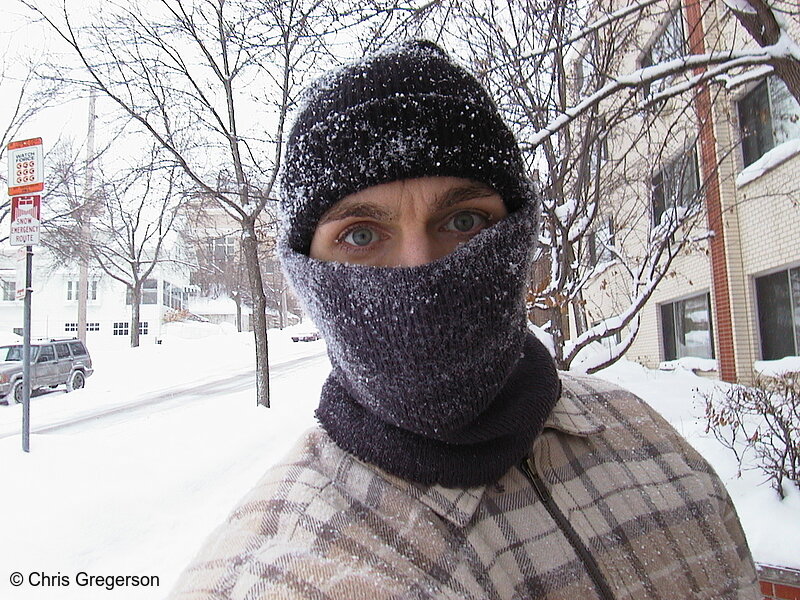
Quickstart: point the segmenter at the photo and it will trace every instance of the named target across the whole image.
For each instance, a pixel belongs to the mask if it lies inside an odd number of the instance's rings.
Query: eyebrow
[[[319,221],[319,225],[350,218],[366,218],[381,221],[389,221],[394,216],[392,212],[371,203],[360,202],[336,205],[327,211]],[[433,199],[432,206],[433,211],[443,210],[458,204],[473,199],[486,197],[496,194],[492,187],[477,183],[468,185],[454,187]]]
[[[491,187],[478,183],[468,185],[453,187],[443,194],[434,199],[433,207],[436,211],[448,208],[465,201],[491,196],[497,193]]]
[[[390,220],[391,216],[390,211],[381,208],[369,203],[358,202],[360,203],[351,203],[335,206],[328,210],[320,220],[319,225],[323,225],[330,222],[342,220],[349,218],[366,218],[383,221]]]

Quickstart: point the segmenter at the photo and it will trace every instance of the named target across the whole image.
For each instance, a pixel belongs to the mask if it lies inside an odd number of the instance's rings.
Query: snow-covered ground
[[[291,330],[270,332],[272,409],[256,408],[253,387],[253,346],[251,334],[220,334],[200,339],[188,339],[179,327],[160,344],[131,349],[90,347],[97,373],[87,381],[87,388],[68,395],[60,391],[36,396],[31,403],[31,453],[22,453],[20,436],[21,406],[0,407],[0,478],[4,508],[0,513],[0,599],[152,599],[164,596],[203,540],[272,463],[285,453],[303,429],[311,426],[319,390],[329,368],[323,342],[291,343]],[[754,471],[737,478],[736,461],[703,431],[702,407],[695,390],[709,390],[717,384],[682,370],[657,373],[623,361],[601,373],[647,399],[659,411],[712,462],[733,495],[757,561],[800,568],[800,552],[791,544],[774,544],[777,530],[785,540],[800,539],[800,492],[790,487],[783,503]],[[78,587],[76,573],[99,575],[158,575],[159,588],[126,588]],[[50,577],[50,587],[12,586],[9,579],[15,571],[42,582],[42,574]]]

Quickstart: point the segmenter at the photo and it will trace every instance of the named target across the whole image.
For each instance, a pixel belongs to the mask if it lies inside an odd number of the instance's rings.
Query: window
[[[685,357],[715,358],[713,343],[712,326],[710,307],[710,295],[706,293],[680,301],[661,305],[662,340],[665,360],[673,360]]]
[[[184,309],[184,299],[186,295],[184,288],[170,284],[169,282],[163,281],[163,304],[168,307],[178,310]]]
[[[208,240],[208,248],[211,259],[214,264],[222,265],[229,261],[233,260],[235,253],[235,235],[225,235]]]
[[[679,7],[670,12],[661,32],[653,41],[640,60],[640,66],[644,68],[682,57],[686,54],[684,37],[682,13]],[[674,77],[666,77],[650,83],[645,83],[643,89],[644,97],[648,99],[654,96],[668,87]]]
[[[763,360],[774,360],[789,356],[797,356],[800,352],[800,267],[797,267],[755,279],[758,310],[758,315],[761,343],[761,352]]]
[[[129,322],[115,322],[113,325],[112,335],[119,336],[125,336],[129,335]]]
[[[155,279],[147,279],[142,282],[141,295],[141,300],[140,304],[158,304],[158,281]],[[132,300],[132,291],[129,286],[126,290],[126,304],[131,306]]]
[[[66,343],[64,343],[55,345],[56,353],[59,359],[68,358],[70,357],[70,352],[69,348]]]
[[[599,217],[599,224],[595,230],[590,232],[588,238],[588,257],[591,265],[595,265],[599,263],[612,261],[614,257],[613,251],[610,248],[614,246],[614,230],[613,217],[609,216],[607,217]]]
[[[693,146],[690,150],[668,163],[652,177],[652,203],[653,225],[657,226],[661,223],[663,215],[668,212],[674,212],[678,208],[691,208],[698,204],[699,177],[698,172],[696,151]]]
[[[78,341],[72,341],[67,343],[68,344],[74,356],[82,356],[88,354],[82,342]]]
[[[37,356],[37,362],[55,361],[55,354],[54,350],[52,346],[41,346],[39,353]]]
[[[65,332],[77,332],[79,328],[78,327],[78,323],[70,322],[65,323]],[[96,322],[86,323],[86,331],[100,331],[100,324]]]
[[[67,283],[66,297],[67,301],[77,301],[79,293],[79,280],[67,280],[66,285]],[[88,301],[96,301],[97,299],[98,279],[93,279],[88,282]]]
[[[140,322],[139,325],[139,334],[142,335],[147,335],[148,333],[149,327],[149,323],[147,322]]]
[[[739,125],[742,138],[742,150],[744,167],[750,165],[774,147],[790,139],[800,138],[800,106],[780,79],[774,76],[766,79],[738,102]]]
[[[16,281],[2,281],[2,301],[12,301],[16,300]]]
[[[19,327],[16,327],[12,329],[12,330],[14,334],[21,336],[23,335],[23,328]]]

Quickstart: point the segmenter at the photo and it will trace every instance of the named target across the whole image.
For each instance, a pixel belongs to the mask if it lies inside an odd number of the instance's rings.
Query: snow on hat
[[[427,176],[452,176],[475,180],[489,185],[499,193],[509,211],[514,211],[534,196],[525,174],[521,154],[513,135],[501,118],[492,100],[476,78],[451,60],[441,48],[428,41],[408,41],[326,75],[311,87],[290,133],[281,181],[281,204],[284,240],[294,251],[307,254],[319,219],[334,204],[345,196],[382,183]]]

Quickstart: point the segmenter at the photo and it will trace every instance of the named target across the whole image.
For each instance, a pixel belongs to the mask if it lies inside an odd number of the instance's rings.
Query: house
[[[34,247],[31,306],[31,338],[78,337],[78,267],[59,266],[43,248]],[[129,344],[131,315],[130,294],[126,286],[97,269],[90,269],[87,308],[86,339],[90,347],[93,342]],[[144,283],[140,308],[140,344],[154,343],[161,337],[166,321],[170,320],[170,315],[187,308],[189,278],[179,269],[165,263],[157,265],[150,277]],[[0,301],[0,330],[22,334],[23,320],[23,300],[18,298],[18,291],[24,290],[24,250],[16,251],[7,246],[0,254],[0,283],[2,290]]]
[[[609,195],[590,240],[596,247],[592,259],[598,261],[597,248],[622,247],[630,255],[647,251],[646,242],[670,214],[696,214],[691,234],[695,240],[685,245],[671,263],[671,267],[641,312],[639,333],[625,356],[651,367],[667,367],[676,359],[728,382],[753,382],[759,362],[800,355],[800,106],[780,79],[763,67],[752,67],[737,74],[739,84],[727,88],[716,84],[648,105],[639,115],[647,135],[612,134],[608,141],[609,165],[627,161],[628,180]],[[639,20],[639,41],[621,62],[621,73],[691,54],[699,54],[711,49],[752,47],[755,43],[721,2],[664,2],[652,17]],[[609,265],[586,289],[588,320],[594,323],[613,314],[631,293],[618,266]],[[652,98],[678,78],[645,88],[643,94]],[[786,16],[793,39],[800,39],[800,20]]]

